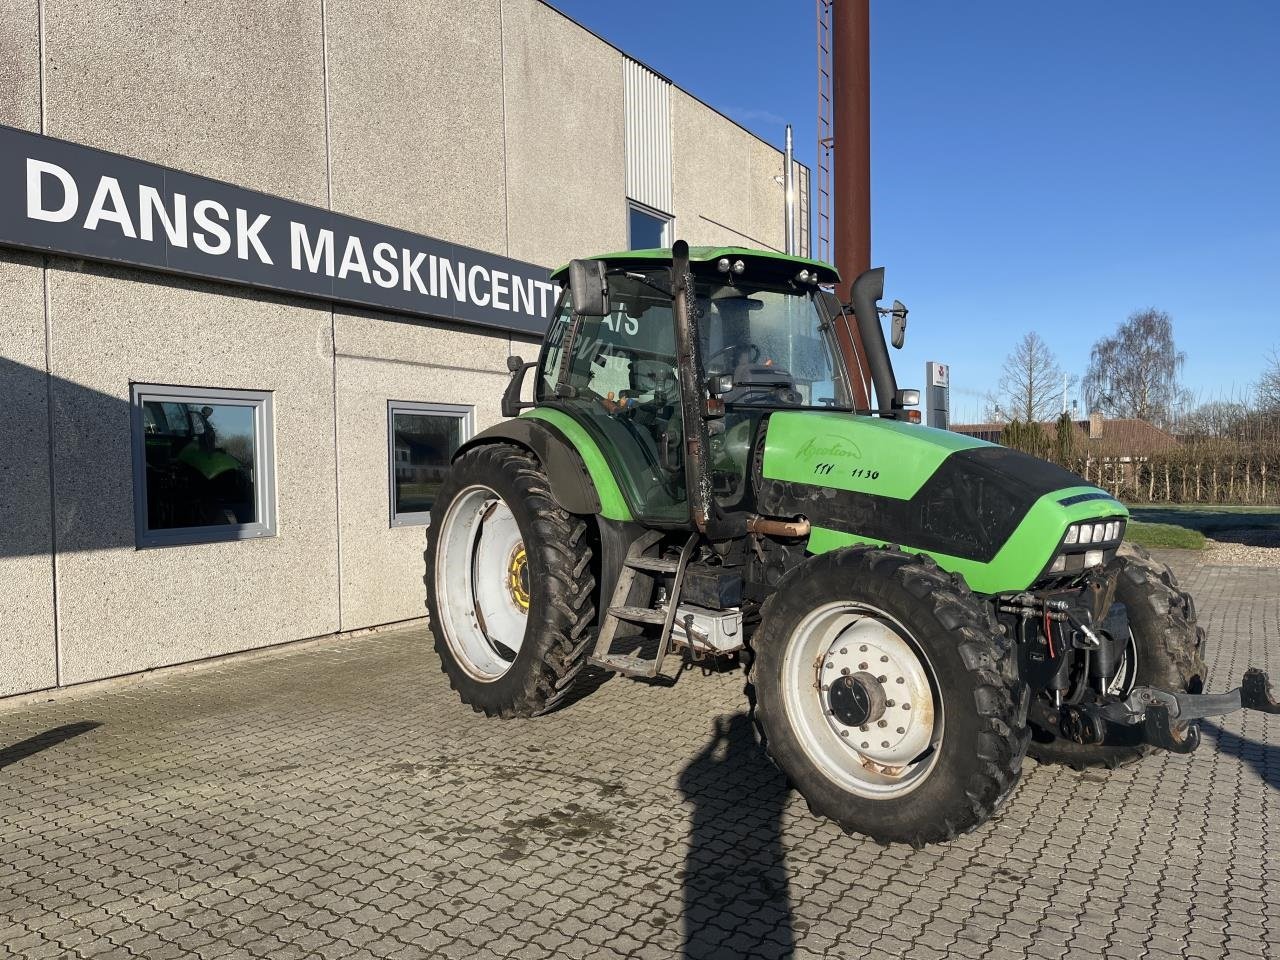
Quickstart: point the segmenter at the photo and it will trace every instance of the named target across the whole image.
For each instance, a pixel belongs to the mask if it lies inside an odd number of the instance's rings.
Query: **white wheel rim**
[[[445,514],[438,540],[433,572],[440,623],[433,625],[442,635],[459,665],[473,678],[490,683],[508,673],[523,643],[528,619],[528,567],[522,535],[512,511],[495,491],[485,485],[472,485],[459,493]]]
[[[922,783],[936,763],[943,736],[943,710],[933,669],[903,626],[881,610],[854,602],[831,602],[810,612],[797,626],[788,639],[782,667],[784,710],[803,750],[825,776],[845,790],[863,797],[883,799],[905,795]],[[868,723],[853,726],[839,718],[847,715],[832,700],[832,688],[856,678],[878,691],[880,713],[871,715]]]

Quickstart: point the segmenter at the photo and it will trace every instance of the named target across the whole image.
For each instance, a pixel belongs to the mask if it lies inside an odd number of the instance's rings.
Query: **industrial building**
[[[548,270],[574,256],[672,241],[784,248],[784,154],[539,0],[434,0],[414,6],[360,2],[171,4],[148,0],[122,4],[0,3],[0,576],[0,697],[26,693],[421,617],[425,514],[453,447],[497,419],[510,354],[533,355],[554,299]],[[798,253],[808,254],[808,170],[796,163]]]

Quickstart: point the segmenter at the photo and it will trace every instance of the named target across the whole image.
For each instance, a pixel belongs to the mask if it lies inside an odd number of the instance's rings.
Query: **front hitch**
[[[1280,716],[1280,704],[1274,696],[1267,673],[1251,667],[1245,673],[1240,687],[1226,693],[1210,694],[1173,693],[1149,687],[1136,687],[1124,701],[1074,708],[1108,723],[1127,726],[1142,725],[1145,742],[1162,749],[1178,753],[1189,753],[1199,745],[1200,739],[1198,720],[1244,709]]]

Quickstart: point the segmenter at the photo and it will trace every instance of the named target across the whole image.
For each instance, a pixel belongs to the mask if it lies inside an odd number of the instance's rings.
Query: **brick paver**
[[[614,677],[569,709],[535,721],[490,721],[462,706],[444,682],[421,629],[331,643],[0,714],[0,957],[288,958],[553,957],[611,958],[828,956],[882,958],[1280,957],[1280,719],[1242,713],[1205,726],[1204,747],[1191,757],[1159,756],[1111,774],[1028,764],[1022,782],[1001,815],[973,835],[922,851],[874,845],[814,818],[754,746],[744,708],[741,673],[687,673],[669,690]],[[1199,567],[1186,575],[1210,635],[1214,688],[1227,688],[1250,662],[1280,673],[1280,571]]]

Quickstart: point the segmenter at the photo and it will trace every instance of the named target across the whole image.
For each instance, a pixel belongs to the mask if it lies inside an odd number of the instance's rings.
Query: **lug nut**
[[[867,645],[864,644],[859,647],[860,652],[867,652],[868,648]]]
[[[903,684],[905,681],[903,677],[899,677],[895,679],[897,684]]]
[[[904,710],[910,710],[911,706],[909,702],[905,702],[902,706]]]
[[[862,748],[865,749],[869,747],[869,744],[866,742],[862,742],[861,745]]]
[[[882,747],[887,749],[890,745],[889,741],[883,741],[882,743]]]
[[[882,719],[878,721],[877,725],[882,728],[887,726],[887,721]]]
[[[864,724],[860,726],[860,731],[865,733],[869,729],[868,725]]]
[[[885,663],[889,662],[889,658],[887,655],[883,655],[880,657],[880,661]]]
[[[868,668],[868,664],[865,662],[861,662],[859,665],[859,669],[864,671]]]
[[[843,738],[848,738],[849,734],[847,730],[841,730],[839,735]]]
[[[887,676],[881,675],[877,678],[880,683],[884,683],[887,682]]]
[[[847,648],[841,648],[840,652],[841,656],[847,654]]]
[[[828,662],[825,667],[827,669],[833,669],[834,667],[834,663],[832,662]]]
[[[892,708],[896,705],[894,700],[890,699],[886,701],[886,707]]]
[[[850,670],[850,669],[846,667],[841,670],[842,675],[849,675],[851,671]]]
[[[897,727],[896,732],[897,734],[901,735],[905,733],[905,728],[901,727]]]

